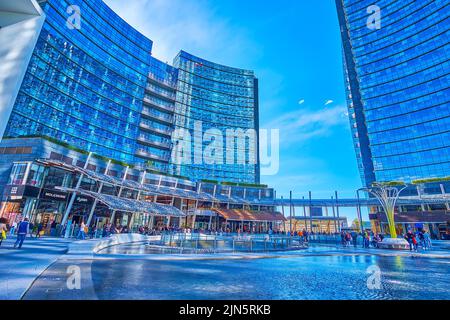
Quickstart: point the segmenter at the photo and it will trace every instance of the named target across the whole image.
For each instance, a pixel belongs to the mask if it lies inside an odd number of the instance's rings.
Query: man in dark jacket
[[[28,218],[26,218],[21,222],[19,223],[18,228],[17,235],[17,239],[14,245],[14,249],[15,248],[18,246],[19,249],[21,249],[24,241],[27,235],[30,231],[30,229],[29,231],[30,226]]]

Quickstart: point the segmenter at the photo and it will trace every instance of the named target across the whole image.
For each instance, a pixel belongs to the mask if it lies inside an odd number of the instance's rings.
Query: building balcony
[[[152,83],[156,84],[165,88],[171,90],[175,91],[177,89],[176,85],[173,84],[168,81],[159,79],[154,76],[153,74],[149,74],[148,77],[148,81]]]
[[[142,122],[139,125],[140,128],[150,132],[153,132],[158,134],[163,135],[170,137],[171,137],[172,133],[172,130],[166,130],[153,127]]]
[[[166,100],[171,102],[175,102],[176,100],[176,93],[170,94],[169,93],[155,90],[153,87],[149,86],[147,86],[146,89],[147,93],[149,93],[155,96]]]
[[[146,110],[145,107],[142,112],[142,115],[148,118],[160,121],[164,123],[172,125],[173,123],[173,118],[174,117],[170,116],[165,117],[155,113],[150,110]]]
[[[141,149],[140,149],[136,151],[136,156],[151,160],[155,160],[164,162],[168,162],[170,157],[169,155],[165,156],[165,157],[153,154]]]
[[[148,99],[149,98],[144,97],[143,101],[146,105],[162,110],[172,112],[174,112],[175,108],[174,106],[167,106],[160,104],[157,103],[153,101]]]
[[[150,140],[143,136],[141,136],[137,139],[139,143],[140,143],[147,146],[156,147],[163,149],[170,150],[171,148],[171,144],[169,143],[159,142]]]

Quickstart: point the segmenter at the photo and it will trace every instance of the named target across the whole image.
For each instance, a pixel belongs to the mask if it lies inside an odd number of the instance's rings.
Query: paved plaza
[[[68,245],[72,240],[61,239],[57,238],[27,238],[23,245],[22,249],[14,249],[13,247],[16,237],[10,237],[3,242],[0,251],[0,264],[2,272],[0,274],[0,300],[16,300],[21,298],[24,293],[41,273],[59,258],[67,251]]]
[[[0,248],[1,265],[3,271],[0,275],[0,300],[35,299],[84,299],[135,298],[140,299],[183,298],[182,294],[178,296],[171,296],[168,292],[159,294],[150,289],[162,290],[161,284],[155,283],[155,289],[149,282],[144,289],[140,285],[135,292],[124,283],[128,283],[127,275],[136,274],[131,278],[138,281],[148,282],[147,275],[142,271],[147,269],[152,272],[151,278],[158,275],[171,281],[182,281],[177,277],[183,277],[182,282],[197,274],[196,267],[200,274],[212,274],[224,272],[225,265],[234,266],[232,273],[237,277],[259,277],[257,265],[263,270],[270,266],[295,265],[301,262],[301,277],[308,277],[308,273],[316,274],[314,270],[302,269],[306,264],[316,265],[316,261],[322,261],[330,267],[339,268],[345,266],[345,280],[357,269],[360,282],[363,276],[362,271],[372,263],[383,265],[395,274],[403,273],[404,280],[411,285],[420,280],[409,272],[419,273],[418,268],[423,267],[426,273],[437,281],[448,281],[448,275],[443,276],[450,268],[450,242],[434,242],[433,250],[416,252],[358,248],[329,245],[313,245],[306,250],[264,253],[233,253],[211,254],[140,254],[143,243],[125,244],[104,249],[97,254],[79,254],[80,247],[93,248],[93,243],[101,240],[93,240],[76,243],[77,253],[66,254],[73,240],[54,238],[27,239],[22,249],[13,249],[14,238],[9,238]],[[74,265],[79,266],[82,273],[82,290],[68,291],[66,287],[67,268]],[[113,290],[109,295],[101,289],[110,285],[126,289],[131,296],[127,297]],[[242,298],[250,298],[262,288],[258,287],[254,291],[245,289],[240,292]],[[210,293],[198,294],[198,298],[231,298]],[[288,297],[289,293],[279,292],[276,296],[266,298],[298,298],[298,296]],[[403,291],[398,298],[418,297],[414,294],[409,295]],[[336,292],[329,292],[329,298],[339,298]],[[363,290],[360,297],[370,299]],[[342,280],[330,279],[340,285]],[[219,281],[219,278],[212,277],[211,281]],[[180,273],[181,267],[187,269]],[[411,269],[404,267],[411,264]],[[241,270],[242,264],[247,266]],[[227,289],[222,294],[227,295]],[[105,279],[99,275],[106,275]],[[283,281],[282,277],[276,281]],[[122,272],[120,266],[124,266]]]

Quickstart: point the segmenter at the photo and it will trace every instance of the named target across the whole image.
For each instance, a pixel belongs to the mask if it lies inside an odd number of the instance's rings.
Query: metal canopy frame
[[[125,188],[148,194],[154,196],[166,196],[206,202],[236,204],[242,205],[304,207],[332,207],[336,208],[343,207],[357,207],[359,206],[372,207],[380,205],[377,199],[373,198],[359,199],[282,199],[243,199],[235,196],[213,195],[209,193],[164,186],[159,185],[141,184],[135,181],[122,179],[64,163],[62,161],[46,159],[39,159],[38,162],[51,166],[59,167],[65,170],[79,173],[97,182],[118,187]],[[406,205],[448,204],[450,201],[450,195],[439,195],[433,196],[432,195],[425,197],[400,197],[397,202],[397,206]]]
[[[82,195],[91,197],[106,205],[109,209],[114,210],[131,213],[147,213],[151,215],[158,216],[185,217],[186,215],[180,210],[175,207],[167,205],[151,202],[132,199],[124,198],[103,194],[81,189],[76,190],[76,189],[60,187],[56,187],[56,189],[61,191],[70,193],[74,192]]]

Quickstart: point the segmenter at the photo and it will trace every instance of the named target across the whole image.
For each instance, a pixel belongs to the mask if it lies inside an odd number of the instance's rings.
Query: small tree
[[[376,197],[380,203],[384,210],[387,217],[390,234],[392,238],[397,238],[397,233],[395,227],[395,215],[394,217],[395,210],[395,206],[400,194],[407,186],[402,182],[389,182],[387,183],[373,183],[371,188],[368,188],[367,191]]]

